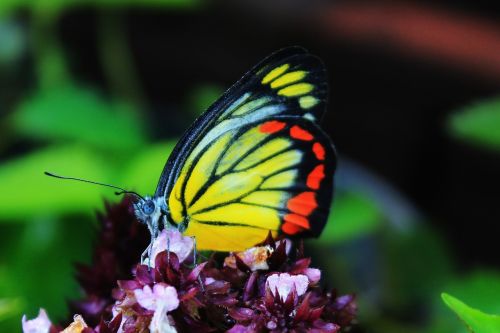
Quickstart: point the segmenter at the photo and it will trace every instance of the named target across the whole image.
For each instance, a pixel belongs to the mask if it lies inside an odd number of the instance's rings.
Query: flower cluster
[[[275,241],[270,235],[263,244],[242,252],[229,254],[213,253],[210,258],[199,264],[193,264],[194,241],[175,230],[164,230],[154,242],[152,250],[152,262],[148,265],[137,265],[132,269],[133,279],[121,279],[108,290],[109,298],[102,293],[93,298],[104,305],[90,311],[82,305],[80,315],[63,331],[69,333],[122,333],[145,332],[157,333],[176,332],[227,332],[232,333],[255,332],[338,332],[352,323],[356,313],[356,304],[352,295],[338,296],[333,292],[324,291],[319,285],[321,274],[320,270],[310,267],[310,259],[303,256],[302,246],[292,255],[292,243],[285,239]],[[42,309],[38,318],[31,320],[23,319],[23,329],[25,333],[57,332]],[[90,291],[88,280],[83,280],[86,292]],[[137,250],[134,258],[139,258],[141,250]],[[88,296],[86,300],[76,304],[88,304]],[[95,321],[96,315],[100,315],[99,322]],[[85,271],[96,270],[88,266]],[[32,327],[43,327],[41,331]]]
[[[140,254],[149,243],[149,233],[145,227],[137,222],[133,210],[133,197],[127,196],[119,203],[114,205],[106,204],[106,213],[97,215],[100,222],[100,229],[93,253],[91,265],[77,264],[77,279],[84,291],[86,296],[81,300],[69,302],[70,312],[82,315],[88,324],[94,326],[98,324],[102,318],[109,318],[112,314],[112,308],[114,301],[112,294],[118,280],[129,278],[132,270],[135,266]]]

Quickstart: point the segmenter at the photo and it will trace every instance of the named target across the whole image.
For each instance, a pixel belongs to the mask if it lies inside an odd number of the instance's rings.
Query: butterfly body
[[[198,249],[228,251],[243,250],[263,240],[270,230],[274,236],[279,233],[290,235],[317,236],[323,228],[328,216],[333,190],[333,175],[336,162],[334,149],[329,138],[316,124],[325,111],[326,83],[324,67],[320,60],[300,48],[293,47],[279,51],[267,58],[248,73],[232,87],[199,118],[195,122],[180,140],[166,163],[154,196],[141,199],[135,206],[137,218],[149,226],[153,238],[157,234],[161,222],[177,227],[187,235],[196,237]]]

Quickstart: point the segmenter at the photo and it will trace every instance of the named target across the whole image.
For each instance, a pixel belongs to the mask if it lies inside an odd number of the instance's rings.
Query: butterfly
[[[134,204],[135,214],[140,221],[148,226],[153,240],[158,234],[161,224],[164,228],[174,226],[185,235],[195,237],[198,250],[242,251],[264,240],[270,231],[274,237],[279,234],[290,236],[319,236],[327,220],[333,193],[333,177],[336,165],[336,155],[331,141],[318,125],[326,109],[327,85],[325,68],[321,60],[299,47],[289,47],[272,54],[259,63],[230,88],[191,125],[178,142],[166,163],[162,172],[154,195],[142,198]]]

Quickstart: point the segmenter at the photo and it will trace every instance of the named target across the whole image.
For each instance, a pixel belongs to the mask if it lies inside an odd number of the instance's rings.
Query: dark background
[[[353,163],[396,193],[399,201],[390,201],[393,208],[403,202],[412,208],[408,213],[419,227],[409,228],[409,234],[422,228],[433,236],[408,240],[396,232],[364,235],[340,244],[314,249],[313,253],[332,250],[333,274],[326,271],[342,292],[357,292],[360,296],[360,331],[372,332],[425,331],[457,332],[454,325],[434,325],[441,313],[434,305],[451,280],[458,291],[470,288],[459,285],[463,276],[485,270],[496,276],[499,268],[498,227],[500,220],[500,146],[489,145],[456,133],[450,124],[453,116],[478,103],[497,98],[500,86],[500,36],[498,4],[487,1],[447,1],[435,6],[431,1],[405,2],[249,1],[195,3],[187,6],[138,5],[133,2],[122,6],[100,4],[64,7],[48,26],[42,19],[41,28],[52,29],[40,36],[33,30],[35,11],[25,7],[16,8],[2,17],[18,24],[27,35],[22,53],[1,66],[0,95],[3,120],[0,125],[6,139],[0,146],[0,161],[7,163],[47,145],[46,141],[22,137],[8,121],[25,98],[41,87],[35,54],[56,39],[72,81],[95,90],[104,100],[119,99],[136,106],[146,126],[151,143],[178,138],[205,106],[265,56],[285,46],[300,45],[321,58],[327,67],[330,87],[328,111],[322,125],[332,137],[340,156],[339,197],[351,191],[349,184],[363,182],[350,167]],[[419,274],[431,276],[446,265],[452,266],[441,283],[425,295],[396,301],[387,292],[399,293],[398,288],[419,288],[433,280],[421,280]],[[1,216],[4,235],[17,234],[21,224],[9,222],[11,217]],[[46,296],[34,299],[39,303],[23,305],[14,312],[32,314]],[[89,220],[80,210],[60,214],[62,221],[70,219]],[[499,302],[489,300],[473,306],[500,310]],[[394,229],[382,206],[378,208],[385,223],[379,229]],[[87,246],[70,260],[88,260],[90,251]],[[119,161],[133,158],[141,150],[129,149]],[[9,267],[9,243],[3,245],[5,267]],[[391,275],[414,275],[412,282],[395,279]],[[387,250],[400,254],[396,264],[388,259]],[[492,286],[479,278],[485,296]],[[446,264],[436,263],[431,262],[436,257],[446,257]],[[428,257],[419,258],[419,252],[429,250]],[[46,303],[57,302],[64,305],[64,299],[53,299]],[[401,274],[405,265],[416,266]],[[117,136],[127,136],[128,132],[117,132]],[[32,215],[20,219],[33,220]],[[89,243],[85,236],[81,243]],[[52,310],[58,315],[64,311]]]

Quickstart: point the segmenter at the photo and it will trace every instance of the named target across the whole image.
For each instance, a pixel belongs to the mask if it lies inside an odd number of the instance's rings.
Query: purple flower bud
[[[307,268],[306,270],[305,268],[304,274],[308,277],[309,281],[311,284],[315,284],[318,283],[321,278],[321,272],[319,269],[315,268]]]

